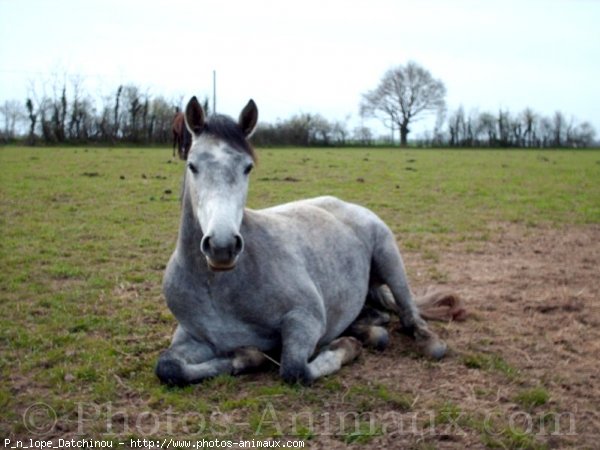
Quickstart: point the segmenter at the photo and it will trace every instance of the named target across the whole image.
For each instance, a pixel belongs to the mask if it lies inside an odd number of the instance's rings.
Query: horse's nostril
[[[235,235],[235,254],[237,255],[242,252],[242,251],[244,247],[244,243],[242,237],[238,234],[239,235]]]
[[[208,255],[210,251],[211,247],[210,237],[208,236],[204,236],[201,241],[201,250],[203,254]]]

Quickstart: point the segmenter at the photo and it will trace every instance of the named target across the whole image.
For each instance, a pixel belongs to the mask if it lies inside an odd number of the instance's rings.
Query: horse
[[[185,125],[184,113],[177,111],[174,117],[172,126],[173,144],[173,158],[176,158],[176,150],[180,160],[186,160],[191,144],[191,136]]]
[[[361,206],[328,196],[301,200],[260,210],[245,208],[250,174],[256,163],[256,153],[248,141],[258,122],[258,108],[252,99],[242,110],[237,122],[227,116],[213,115],[208,120],[196,97],[192,97],[185,109],[185,124],[193,138],[184,173],[180,224],[177,242],[164,273],[163,291],[168,307],[178,322],[170,346],[160,354],[155,370],[158,379],[167,385],[186,386],[220,374],[234,375],[261,368],[274,355],[279,358],[280,376],[287,382],[309,385],[321,377],[334,373],[359,355],[363,344],[385,347],[388,340],[383,309],[397,313],[402,326],[422,353],[434,359],[441,359],[448,349],[421,317],[410,290],[403,262],[393,233],[375,213]],[[380,295],[383,287],[389,288],[390,295]]]

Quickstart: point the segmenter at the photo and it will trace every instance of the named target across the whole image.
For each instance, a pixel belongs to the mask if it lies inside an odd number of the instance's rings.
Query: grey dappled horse
[[[412,335],[423,352],[436,359],[445,355],[446,347],[428,327],[420,316],[413,300],[400,254],[393,234],[378,216],[365,208],[330,197],[308,199],[259,210],[245,209],[250,174],[255,162],[255,154],[247,140],[256,127],[259,110],[251,99],[242,111],[237,122],[225,116],[207,117],[194,96],[186,107],[185,118],[192,140],[184,178],[181,220],[177,244],[166,269],[163,287],[168,306],[179,322],[170,346],[159,358],[155,373],[162,382],[173,385],[184,385],[222,374],[237,374],[261,366],[265,361],[264,352],[277,352],[280,356],[280,373],[285,381],[308,383],[339,370],[341,366],[357,357],[364,343],[384,348],[388,335],[383,325],[386,315],[376,311],[387,309],[398,314],[404,329]],[[376,288],[386,284],[394,297],[380,295]],[[367,297],[378,309],[366,306]]]

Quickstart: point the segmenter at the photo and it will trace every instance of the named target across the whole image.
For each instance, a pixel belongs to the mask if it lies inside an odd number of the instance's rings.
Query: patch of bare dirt
[[[440,245],[436,261],[425,259],[417,252],[403,252],[406,266],[411,274],[413,289],[418,293],[426,290],[433,264],[437,273],[444,273],[445,285],[457,290],[463,299],[469,315],[466,321],[432,325],[447,341],[451,349],[450,356],[440,363],[432,363],[413,357],[406,349],[407,342],[397,333],[393,333],[391,347],[381,354],[370,353],[352,370],[361,370],[357,375],[365,384],[377,379],[397,387],[398,391],[412,394],[415,400],[411,413],[423,415],[422,432],[388,434],[373,440],[368,444],[408,446],[431,445],[436,448],[477,448],[485,446],[480,432],[482,425],[492,439],[511,443],[507,428],[529,430],[534,443],[540,443],[551,448],[595,448],[600,431],[600,302],[600,225],[557,228],[531,228],[510,224],[499,224],[488,239],[476,247],[471,244]],[[453,423],[428,427],[427,413],[433,411],[439,416],[440,403],[448,400],[459,407],[461,416]],[[549,393],[549,399],[542,405],[524,406],[518,399],[519,393],[541,386]]]

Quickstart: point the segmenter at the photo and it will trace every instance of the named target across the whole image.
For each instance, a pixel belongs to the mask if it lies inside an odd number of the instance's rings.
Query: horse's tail
[[[466,319],[467,313],[463,300],[454,292],[448,289],[441,288],[437,288],[430,286],[424,294],[415,298],[415,302],[419,310],[421,317],[428,320],[451,321],[461,321]],[[367,296],[367,304],[379,309],[395,312],[397,313],[399,309],[393,296],[388,287],[384,286],[369,289]]]

